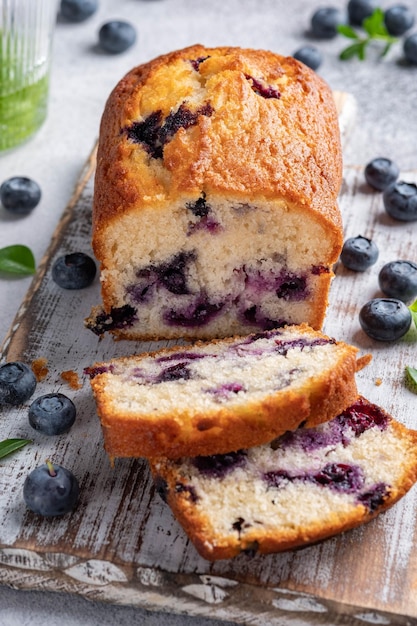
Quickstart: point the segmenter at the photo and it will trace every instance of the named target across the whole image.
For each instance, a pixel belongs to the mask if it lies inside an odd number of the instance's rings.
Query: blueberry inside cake
[[[316,73],[294,59],[263,51],[193,46],[156,59],[129,72],[114,89],[106,105],[101,124],[94,195],[93,224],[93,248],[101,265],[102,305],[95,307],[86,324],[97,336],[109,331],[119,338],[139,339],[180,338],[208,339],[262,331],[305,322],[320,330],[326,310],[333,265],[338,258],[343,240],[340,214],[336,202],[341,182],[341,150],[336,109],[330,89]]]
[[[206,342],[98,363],[87,369],[102,424],[106,449],[110,457],[146,457],[165,456],[171,458],[191,455],[229,452],[268,441],[302,424],[313,425],[332,418],[357,398],[355,374],[362,365],[361,359],[357,360],[356,348],[301,325],[266,331],[246,336]]]
[[[276,552],[309,544],[366,522],[393,504],[409,490],[417,478],[417,432],[406,428],[377,406],[360,397],[349,407],[332,420],[312,428],[302,428],[285,434],[267,444],[222,455],[200,456],[176,460],[154,459],[151,464],[157,490],[168,503],[202,556],[210,560],[234,557],[243,551],[251,554]]]

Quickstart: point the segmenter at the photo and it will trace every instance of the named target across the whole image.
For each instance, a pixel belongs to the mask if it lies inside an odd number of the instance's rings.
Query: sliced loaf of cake
[[[333,420],[313,428],[302,428],[284,435],[268,444],[228,454],[171,460],[155,458],[151,463],[157,489],[169,505],[202,556],[209,560],[229,558],[243,552],[273,553],[309,544],[362,524],[393,504],[409,490],[417,478],[417,431],[408,430],[380,408],[360,397],[355,403]]]
[[[311,329],[305,325],[267,331],[243,337],[236,337],[117,359],[104,363],[97,363],[88,369],[104,434],[105,446],[110,457],[148,457],[165,456],[171,458],[222,453],[267,442],[289,430],[295,430],[300,424],[311,426],[331,419],[355,400],[357,396],[355,373],[363,364],[363,360],[357,360],[357,349]]]
[[[101,121],[93,204],[93,248],[100,267],[103,304],[94,308],[86,324],[98,336],[108,331],[118,338],[142,340],[170,338],[207,339],[243,334],[304,322],[319,330],[324,320],[333,270],[343,244],[343,228],[337,198],[342,180],[342,157],[337,112],[331,90],[319,75],[297,60],[267,51],[229,47],[208,48],[197,44],[159,57],[135,68],[118,82],[108,99]]]

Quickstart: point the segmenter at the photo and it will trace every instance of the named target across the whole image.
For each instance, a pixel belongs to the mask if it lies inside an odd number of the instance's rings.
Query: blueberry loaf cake
[[[101,267],[102,305],[95,307],[86,323],[97,335],[111,331],[115,337],[139,340],[175,338],[209,339],[245,334],[305,322],[320,330],[325,315],[333,265],[338,258],[343,240],[340,213],[336,203],[342,172],[339,129],[335,103],[330,89],[316,73],[292,58],[263,51],[225,47],[208,49],[198,45],[159,57],[130,71],[115,87],[105,107],[100,130],[93,207],[93,248]]]
[[[183,346],[137,356],[115,359],[105,363],[98,363],[87,369],[103,430],[105,447],[110,457],[146,457],[165,456],[170,458],[227,452],[266,442],[301,424],[313,425],[332,418],[357,398],[355,373],[363,364],[363,359],[357,359],[357,349],[303,325],[267,331],[247,336],[200,342],[190,347]]]
[[[223,455],[202,456],[177,460],[153,459],[151,465],[157,490],[167,502],[202,556],[209,560],[229,558],[243,552],[272,553],[307,545],[364,523],[392,505],[410,489],[417,477],[417,431],[412,431],[397,422],[383,410],[360,397],[356,402],[334,419],[314,428],[301,428],[263,445]]]

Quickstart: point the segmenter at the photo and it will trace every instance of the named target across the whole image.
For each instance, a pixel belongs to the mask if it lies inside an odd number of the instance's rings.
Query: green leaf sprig
[[[366,51],[370,43],[375,41],[379,41],[385,44],[380,56],[383,57],[387,54],[392,45],[399,40],[389,34],[385,25],[384,18],[384,13],[382,9],[376,8],[370,16],[364,19],[362,26],[366,34],[365,36],[359,35],[351,26],[343,24],[337,26],[337,31],[344,36],[355,42],[342,51],[338,57],[342,60],[347,60],[357,56],[360,60],[364,60],[366,56]]]
[[[28,274],[34,274],[36,269],[34,256],[30,248],[24,245],[17,244],[9,246],[0,249],[0,272],[23,275]]]
[[[33,442],[30,441],[32,440],[15,438],[10,438],[12,439],[7,439],[0,442],[0,458],[3,458],[20,449],[28,444]]]
[[[416,394],[417,392],[417,369],[407,365],[405,369],[408,385]]]

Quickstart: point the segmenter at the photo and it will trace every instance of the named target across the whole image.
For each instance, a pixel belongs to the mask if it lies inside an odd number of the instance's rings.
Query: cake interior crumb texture
[[[93,247],[100,264],[103,305],[95,308],[86,325],[99,335],[108,330],[120,338],[145,339],[186,337],[210,339],[305,322],[318,330],[322,325],[328,300],[328,291],[342,243],[341,219],[336,201],[341,182],[341,153],[337,115],[331,91],[316,73],[293,59],[263,51],[195,46],[163,56],[133,70],[119,82],[110,96],[102,118],[94,196]]]
[[[88,369],[104,433],[106,448],[110,456],[176,456],[225,452],[267,441],[289,429],[297,428],[300,423],[314,424],[331,418],[357,398],[355,375],[358,367],[357,349],[302,325],[238,337],[196,344],[96,364]]]
[[[399,499],[415,483],[417,472],[417,432],[408,430],[390,417],[381,409],[360,398],[355,403],[336,418],[312,429],[301,428],[267,444],[228,455],[188,458],[172,461],[165,459],[153,460],[152,468],[160,494],[166,499],[203,556],[209,559],[227,558],[243,551],[275,552],[310,543],[366,522]]]

